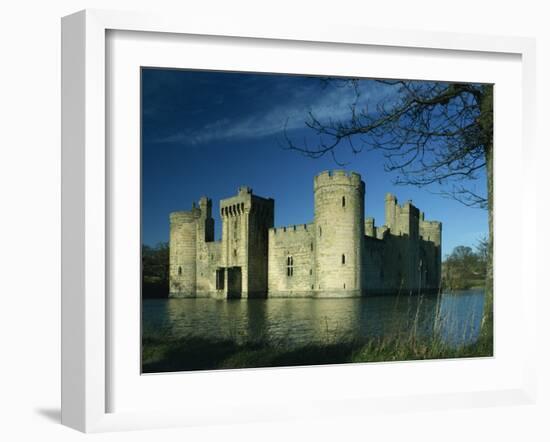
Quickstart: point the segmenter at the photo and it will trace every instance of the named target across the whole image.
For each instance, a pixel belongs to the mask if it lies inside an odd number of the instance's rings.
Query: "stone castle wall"
[[[314,209],[315,243],[315,273],[316,277],[315,290],[332,295],[340,294],[359,295],[362,289],[362,263],[364,228],[364,201],[365,185],[359,174],[340,171],[330,172],[326,171],[316,176],[314,180]]]
[[[248,297],[265,297],[268,284],[268,261],[269,239],[269,229],[273,227],[274,223],[274,203],[273,199],[265,199],[252,195],[251,201],[252,201],[250,214],[248,218],[248,273],[249,277],[248,284]]]
[[[312,295],[315,286],[314,261],[314,224],[304,224],[285,227],[273,228],[269,230],[268,290],[269,296],[294,296],[298,295],[305,296]]]
[[[235,297],[345,297],[375,294],[438,290],[441,274],[441,222],[424,220],[424,215],[409,201],[400,206],[395,195],[387,194],[385,200],[385,225],[376,226],[374,219],[364,217],[365,185],[359,174],[340,171],[325,171],[315,177],[313,189],[314,205],[314,218],[313,223],[274,228],[274,201],[254,195],[249,187],[240,187],[237,194],[220,202],[220,213],[222,220],[222,239],[214,242],[214,221],[211,216],[212,202],[205,197],[201,198],[198,206],[187,212],[173,212],[170,217],[170,296],[206,296],[222,298]]]
[[[222,240],[222,246],[225,258],[221,264],[227,267],[240,269],[242,281],[241,297],[265,297],[267,285],[268,249],[268,229],[273,226],[274,218],[274,203],[272,199],[265,199],[252,194],[252,189],[244,186],[240,188],[237,196],[222,200],[221,206],[223,229]]]
[[[251,199],[249,194],[241,189],[236,196],[225,199],[221,201],[220,206],[222,222],[222,234],[221,257],[220,267],[228,268],[240,268],[242,280],[241,285],[241,290],[245,298],[248,293],[248,227],[248,216],[251,206]],[[224,288],[226,295],[229,288],[229,272],[225,272],[225,279]]]
[[[170,293],[177,293],[181,296],[193,296],[196,291],[196,220],[201,213],[195,209],[188,211],[175,212],[170,215],[170,237],[169,258],[170,266],[169,270],[170,278]]]
[[[202,197],[199,201],[199,209],[200,213],[195,222],[196,224],[196,288],[197,296],[209,296],[215,289],[215,281],[214,276],[219,257],[219,252],[220,244],[214,241],[214,221],[212,217],[212,203],[208,198]]]
[[[364,270],[363,277],[363,290],[378,293],[384,292],[389,278],[392,273],[388,271],[384,272],[384,255],[386,244],[383,240],[377,239],[375,236],[364,236],[364,245],[363,266]]]

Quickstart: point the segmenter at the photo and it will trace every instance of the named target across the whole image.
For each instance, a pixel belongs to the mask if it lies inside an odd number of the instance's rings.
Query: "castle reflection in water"
[[[173,337],[199,337],[215,339],[231,339],[239,342],[263,340],[291,347],[311,343],[325,343],[357,338],[390,336],[400,334],[430,335],[437,331],[449,343],[474,341],[478,335],[483,309],[483,290],[472,290],[464,293],[435,296],[388,296],[342,299],[282,299],[222,301],[200,298],[143,300],[143,324],[144,336],[150,333]]]

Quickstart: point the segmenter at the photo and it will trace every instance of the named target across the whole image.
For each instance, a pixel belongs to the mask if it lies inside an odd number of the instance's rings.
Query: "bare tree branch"
[[[492,89],[488,92],[489,85],[398,80],[378,80],[377,83],[392,92],[375,104],[372,110],[361,101],[360,79],[323,79],[325,87],[346,85],[352,87],[356,98],[349,104],[349,116],[343,122],[331,119],[321,120],[312,110],[308,113],[305,124],[318,139],[314,146],[304,143],[296,143],[285,130],[284,134],[287,148],[317,159],[329,153],[337,164],[343,165],[338,156],[338,151],[347,150],[354,154],[372,151],[381,151],[386,160],[385,171],[396,173],[395,183],[402,185],[427,186],[438,184],[443,190],[439,193],[472,207],[487,208],[487,196],[467,187],[480,177],[487,167],[487,153],[492,154]],[[490,95],[490,105],[486,102]]]

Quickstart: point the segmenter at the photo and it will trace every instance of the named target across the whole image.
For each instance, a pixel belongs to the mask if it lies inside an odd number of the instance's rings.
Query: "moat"
[[[416,333],[420,337],[432,336],[435,332],[450,346],[475,342],[479,334],[484,302],[484,291],[480,289],[451,293],[444,293],[439,296],[387,296],[339,299],[273,299],[241,300],[185,299],[147,299],[143,301],[143,336],[163,336],[177,339],[181,338],[230,339],[237,342],[263,341],[271,342],[291,348],[309,344],[338,342],[344,340]]]

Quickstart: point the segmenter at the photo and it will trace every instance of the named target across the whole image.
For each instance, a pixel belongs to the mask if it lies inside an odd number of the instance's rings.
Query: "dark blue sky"
[[[343,167],[338,165],[331,156],[313,159],[294,151],[284,149],[284,126],[293,140],[310,145],[318,141],[304,125],[309,110],[321,119],[345,119],[349,114],[349,105],[355,96],[351,87],[328,85],[316,78],[300,76],[211,72],[159,69],[142,69],[142,227],[143,243],[151,245],[168,240],[169,228],[168,216],[172,211],[189,209],[203,195],[212,198],[217,240],[220,235],[219,200],[234,195],[239,185],[249,185],[257,195],[275,198],[275,226],[300,224],[313,221],[313,177],[322,170],[342,168],[359,172],[366,183],[366,215],[375,217],[377,226],[384,224],[384,194],[393,191],[401,203],[409,199],[426,214],[426,218],[443,222],[443,255],[447,254],[457,245],[475,245],[478,239],[487,234],[487,212],[481,209],[467,208],[458,202],[434,194],[438,190],[392,185],[393,175],[384,171],[384,158],[378,153],[366,152],[356,155],[343,151],[339,151],[338,161],[348,163]],[[391,100],[392,89],[371,80],[361,80],[361,104],[376,103],[380,98]],[[480,190],[484,189],[484,176],[480,176],[479,182],[475,184]]]

